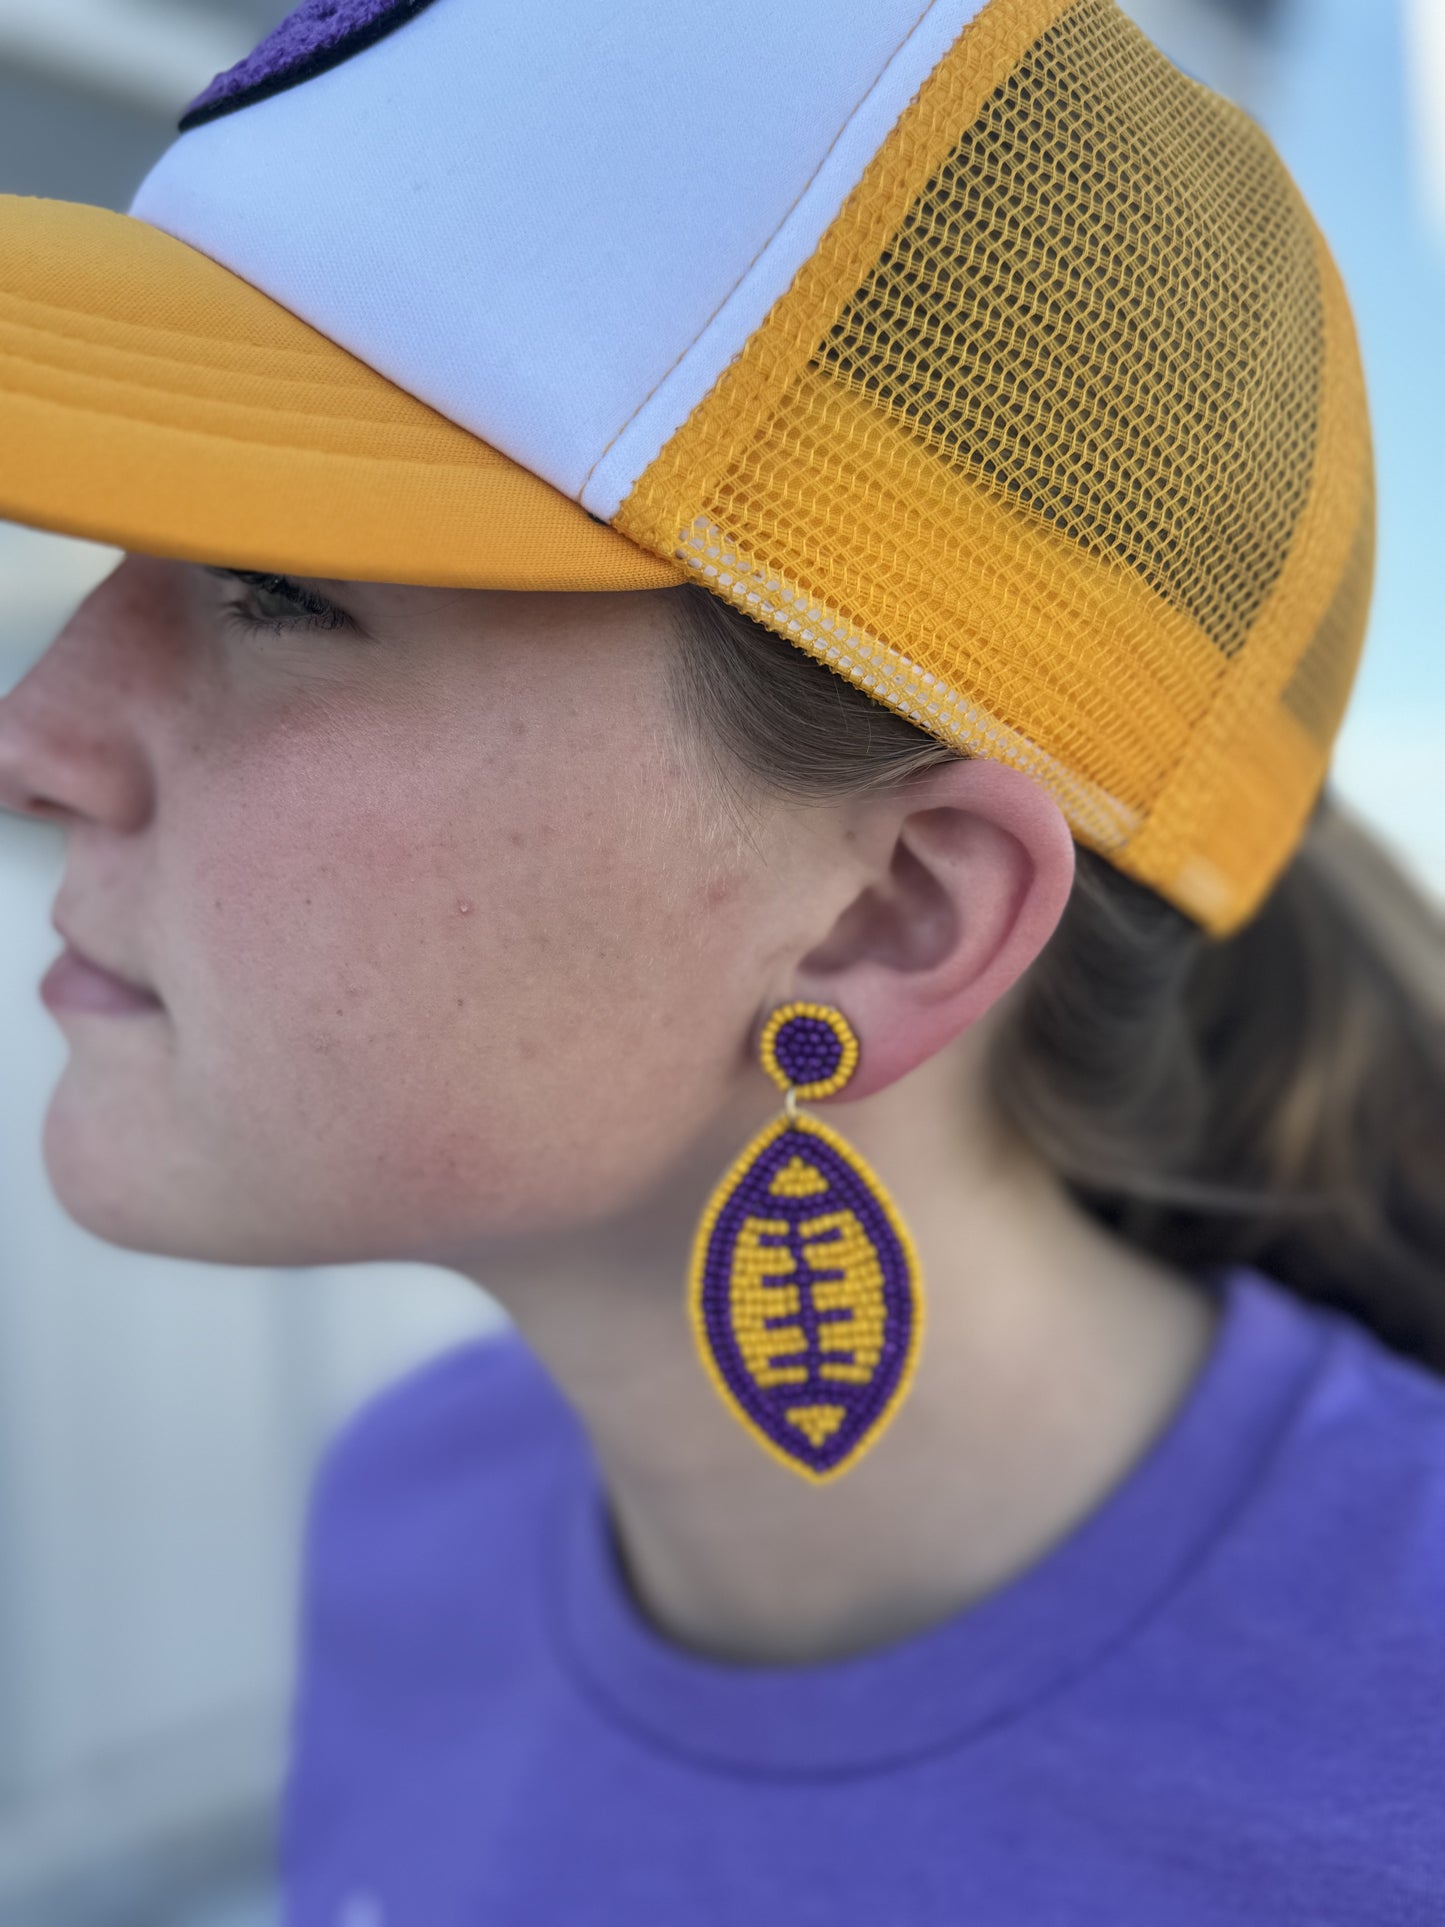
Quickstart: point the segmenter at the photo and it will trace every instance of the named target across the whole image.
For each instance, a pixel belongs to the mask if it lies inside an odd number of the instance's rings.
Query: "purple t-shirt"
[[[943,1624],[872,1654],[810,1667],[745,1667],[705,1660],[668,1643],[640,1616],[618,1572],[596,1463],[572,1413],[515,1333],[462,1348],[383,1395],[341,1436],[318,1482],[309,1544],[303,1670],[283,1831],[288,1927],[1136,1927],[1412,1927],[1445,1922],[1445,1383],[1389,1352],[1349,1319],[1308,1308],[1256,1273],[1210,1279],[1224,1303],[1213,1351],[1162,1435],[1102,1505],[1019,1577]]]

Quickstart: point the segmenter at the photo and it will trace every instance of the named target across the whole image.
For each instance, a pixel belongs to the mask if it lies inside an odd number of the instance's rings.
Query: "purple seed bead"
[[[789,1019],[779,1030],[774,1045],[774,1055],[779,1066],[792,1083],[800,1086],[826,1081],[834,1075],[842,1059],[843,1045],[832,1026],[817,1018],[800,1016]]]

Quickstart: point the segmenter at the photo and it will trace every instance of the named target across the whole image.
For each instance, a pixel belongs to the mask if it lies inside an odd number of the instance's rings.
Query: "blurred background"
[[[307,1484],[320,1444],[360,1398],[413,1362],[501,1317],[477,1290],[441,1272],[395,1266],[285,1274],[214,1269],[117,1252],[64,1220],[45,1186],[38,1150],[41,1115],[64,1048],[34,991],[57,946],[46,921],[60,866],[59,839],[46,827],[0,818],[0,1708],[0,1927],[277,1927],[269,1859],[290,1681],[296,1549]],[[1336,763],[1336,785],[1424,880],[1445,890],[1445,650],[1440,645],[1438,450],[1445,445],[1445,376],[1438,356],[1445,299],[1445,0],[1128,0],[1127,9],[1189,71],[1240,101],[1271,130],[1330,236],[1357,306],[1379,438],[1382,546],[1373,634]],[[0,0],[0,190],[125,207],[185,102],[289,10],[268,0]],[[0,689],[11,686],[115,555],[0,523]]]

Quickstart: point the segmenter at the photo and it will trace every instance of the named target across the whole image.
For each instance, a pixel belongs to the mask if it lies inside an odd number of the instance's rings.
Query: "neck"
[[[602,1469],[620,1553],[639,1608],[673,1642],[715,1658],[753,1664],[809,1663],[842,1657],[907,1637],[954,1614],[1024,1569],[1105,1499],[1166,1424],[1209,1351],[1215,1312],[1200,1289],[1109,1236],[1075,1206],[1048,1172],[994,1126],[982,1106],[959,1114],[960,1061],[945,1055],[882,1095],[825,1113],[878,1172],[910,1225],[921,1260],[928,1320],[913,1388],[884,1437],[838,1480],[820,1488],[776,1465],[731,1418],[705,1377],[686,1317],[683,1287],[691,1223],[657,1205],[585,1243],[480,1270],[587,1429]],[[668,1189],[697,1208],[727,1159],[710,1149],[708,1164]]]

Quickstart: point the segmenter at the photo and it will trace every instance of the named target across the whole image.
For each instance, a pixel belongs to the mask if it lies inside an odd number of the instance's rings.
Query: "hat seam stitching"
[[[182,389],[126,382],[119,376],[88,368],[79,372],[79,379],[108,384],[119,388],[138,387],[144,392],[196,401],[206,406],[239,407],[273,416],[289,412],[262,399],[243,403],[230,401],[215,395],[192,395]],[[433,419],[425,423],[391,424],[369,422],[351,413],[332,414],[308,411],[295,411],[295,419],[331,422],[358,422],[368,426],[395,426],[407,431],[442,432],[459,434],[490,448],[489,444],[470,430],[433,410],[427,410]],[[75,376],[77,371],[63,363],[24,353],[0,342],[0,362],[8,361],[62,376]],[[428,409],[427,404],[397,388],[396,393],[419,408]]]
[[[470,473],[474,467],[486,465],[446,459],[437,461],[401,456],[365,455],[318,446],[297,448],[294,444],[247,438],[193,425],[157,421],[145,415],[122,409],[103,411],[42,395],[22,394],[9,397],[19,402],[87,418],[125,422],[145,429],[223,443],[240,448],[248,447],[282,449],[302,455],[315,455],[331,460],[377,463],[387,466],[414,467],[427,470],[450,469],[462,474]],[[482,447],[491,448],[478,437],[470,437]],[[324,421],[352,418],[312,417]]]
[[[107,347],[113,344],[95,341],[88,333],[55,327],[47,328],[25,320],[5,316],[3,312],[4,294],[0,294],[0,330],[12,327],[43,335],[47,333],[62,341],[78,343],[87,347]],[[154,328],[148,323],[121,321],[120,326],[162,335],[183,342],[207,343],[215,337],[183,330]],[[306,349],[272,348],[264,344],[241,341],[230,345],[237,345],[260,356],[267,356],[316,353],[316,360],[323,362],[331,358],[324,353]],[[368,364],[318,333],[318,342],[344,356],[359,369],[403,393],[398,386]],[[107,317],[93,316],[87,310],[15,297],[31,307],[53,315],[83,317],[102,321]],[[158,361],[165,358],[144,348],[121,347],[114,350]],[[295,379],[284,375],[281,379]]]
[[[691,354],[732,299],[751,276],[813,186],[842,139],[880,85],[901,52],[942,0],[930,0],[896,43],[870,83],[842,121],[809,176],[757,250],[697,330],[597,454],[582,481],[575,499],[581,502],[598,469],[630,427]]]

